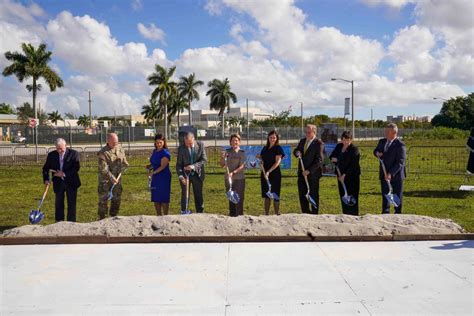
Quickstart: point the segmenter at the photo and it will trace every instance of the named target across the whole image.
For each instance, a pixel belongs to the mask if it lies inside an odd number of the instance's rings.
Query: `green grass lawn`
[[[470,232],[474,232],[474,194],[459,192],[458,187],[465,180],[463,176],[421,175],[417,178],[411,175],[405,182],[404,199],[404,213],[426,215],[442,218],[450,218],[461,225]],[[40,166],[23,167],[0,167],[0,186],[1,190],[0,207],[0,229],[28,224],[28,212],[37,207],[37,200],[41,195],[43,189]],[[123,177],[123,194],[120,215],[155,215],[147,186],[147,179],[144,168],[130,168]],[[83,186],[78,190],[78,222],[89,222],[97,219],[97,177],[96,168],[82,168],[80,173]],[[204,187],[205,211],[209,213],[227,214],[228,204],[225,195],[223,183],[223,175],[220,171],[207,175]],[[380,184],[375,172],[362,174],[361,182],[360,209],[361,215],[369,213],[379,214],[381,210]],[[324,177],[321,181],[320,197],[321,197],[320,213],[335,214],[342,213],[337,191],[337,186],[335,177]],[[260,181],[258,175],[254,170],[247,174],[245,205],[245,214],[258,215],[263,214],[263,203],[260,192]],[[299,204],[297,195],[296,178],[293,171],[285,171],[282,185],[281,206],[282,213],[292,213],[299,212]],[[171,207],[171,214],[178,214],[180,191],[177,177],[173,172]],[[42,224],[54,223],[54,193],[50,192],[43,207],[46,217]],[[195,209],[191,200],[191,209]]]

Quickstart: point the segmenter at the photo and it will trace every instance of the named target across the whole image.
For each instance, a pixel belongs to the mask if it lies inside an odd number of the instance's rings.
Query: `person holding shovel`
[[[245,151],[240,149],[241,137],[237,134],[232,134],[229,141],[231,147],[227,149],[222,153],[220,161],[220,166],[228,169],[225,175],[225,186],[227,191],[233,194],[229,200],[229,216],[235,217],[243,214],[245,187],[245,170],[246,156]]]
[[[79,153],[72,149],[66,147],[66,142],[63,138],[58,138],[55,144],[56,150],[48,153],[47,158],[42,170],[44,184],[49,186],[51,182],[50,173],[52,173],[52,177],[53,189],[55,193],[55,222],[64,221],[65,218],[64,209],[65,194],[67,199],[67,221],[76,222],[76,208],[77,192],[81,184],[80,178],[78,173],[80,168]]]
[[[281,174],[280,165],[282,160],[285,155],[283,149],[279,144],[279,134],[273,130],[268,135],[266,144],[262,149],[260,155],[256,156],[263,162],[262,171],[260,176],[261,180],[261,194],[264,199],[264,214],[269,216],[271,202],[273,201],[273,206],[275,215],[280,215],[279,203],[280,199],[281,183],[282,176]]]
[[[350,131],[344,131],[341,136],[341,141],[335,148],[329,157],[334,164],[336,164],[336,175],[338,179],[338,187],[341,200],[343,214],[358,216],[359,212],[359,206],[360,174],[361,174],[359,162],[360,158],[360,154],[358,148],[352,144],[352,135]],[[346,188],[346,193],[344,189],[343,182]],[[352,200],[348,198],[350,196]]]
[[[189,191],[190,184],[192,184],[196,213],[204,213],[203,186],[205,175],[205,165],[207,162],[207,157],[204,145],[201,141],[196,141],[193,133],[189,132],[184,137],[184,144],[178,147],[176,170],[181,186],[182,191],[181,202],[181,210],[183,214],[188,214]]]
[[[168,215],[170,199],[171,185],[171,172],[169,166],[171,155],[168,149],[166,138],[161,134],[157,134],[154,139],[155,143],[155,148],[149,160],[150,164],[145,167],[149,170],[149,175],[151,178],[150,188],[151,194],[151,201],[153,202],[158,216]]]
[[[405,164],[406,162],[406,145],[397,137],[398,129],[397,124],[391,123],[385,127],[385,138],[379,140],[377,147],[373,151],[374,156],[380,159],[379,176],[381,182],[382,200],[382,214],[390,214],[390,202],[386,196],[391,193],[397,197],[397,205],[395,205],[395,213],[401,214],[402,210],[402,204],[403,182],[406,176]],[[393,192],[390,192],[389,184],[390,182]]]
[[[322,141],[317,138],[317,129],[316,125],[308,124],[305,130],[305,138],[300,139],[298,146],[294,149],[293,153],[296,158],[300,159],[300,163],[298,167],[298,188],[300,204],[302,213],[318,214],[319,204],[319,182],[322,175],[322,165],[324,153],[324,145]]]
[[[108,212],[111,217],[118,215],[121,201],[122,187],[121,177],[123,172],[129,165],[126,158],[125,151],[119,143],[117,134],[113,133],[109,133],[107,136],[107,143],[98,153],[98,191],[99,195],[98,210],[98,215],[100,220],[105,218]],[[111,199],[110,212],[108,208],[108,200]]]

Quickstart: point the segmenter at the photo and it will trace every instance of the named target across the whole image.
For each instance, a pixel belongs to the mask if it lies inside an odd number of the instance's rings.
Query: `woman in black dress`
[[[281,161],[284,156],[283,148],[279,144],[279,136],[276,131],[272,131],[268,134],[267,143],[262,149],[260,155],[256,157],[259,158],[263,161],[263,167],[271,185],[271,189],[272,193],[276,193],[280,198],[281,182],[281,174],[280,165]],[[271,200],[266,194],[268,191],[268,185],[262,170],[260,177],[261,177],[261,192],[264,199],[264,205],[265,215],[269,215]],[[275,215],[280,215],[279,206],[279,202],[274,200],[273,203]]]
[[[474,172],[474,128],[472,128],[470,133],[470,137],[469,137],[466,145],[469,151],[469,157],[468,161],[467,170],[468,174],[473,174]]]
[[[359,215],[359,201],[360,179],[360,164],[359,166],[360,154],[358,148],[352,144],[352,135],[350,131],[343,131],[341,138],[341,142],[337,144],[330,156],[331,161],[339,168],[341,175],[340,177],[336,174],[338,181],[339,194],[341,199],[343,214],[354,215]],[[341,181],[346,185],[347,194],[354,197],[356,202],[354,205],[350,206],[344,203],[342,200],[344,193],[343,187]]]

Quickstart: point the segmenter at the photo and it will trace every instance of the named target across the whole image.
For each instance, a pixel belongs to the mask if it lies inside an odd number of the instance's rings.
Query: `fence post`
[[[130,131],[131,127],[129,125],[128,128],[128,157],[130,157],[130,151],[131,153],[130,146]]]

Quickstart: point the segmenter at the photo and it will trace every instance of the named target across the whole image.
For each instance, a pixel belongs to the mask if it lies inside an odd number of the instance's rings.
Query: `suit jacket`
[[[64,186],[68,189],[76,189],[80,187],[81,183],[78,172],[80,168],[79,153],[72,149],[67,148],[64,155],[63,168],[62,170],[65,174],[64,180],[59,177],[52,177],[53,187],[55,193],[59,192],[60,189]],[[50,181],[50,169],[55,170],[60,170],[60,166],[59,153],[55,150],[47,154],[47,158],[42,170],[43,177],[43,181]]]
[[[296,152],[299,151],[301,152],[303,162],[306,170],[311,171],[309,176],[320,177],[322,176],[322,165],[324,154],[324,145],[321,140],[315,138],[308,147],[306,153],[304,151],[304,147],[306,142],[306,138],[302,138],[299,142],[298,146],[294,149],[293,153],[295,157],[297,157]],[[302,175],[301,165],[298,161],[298,176]]]
[[[345,153],[342,153],[343,144],[339,142],[336,146],[332,153],[331,152],[330,158],[338,158],[337,165],[340,170],[341,174],[345,174],[347,178],[350,177],[357,176],[361,174],[359,161],[360,159],[360,154],[358,148],[352,144],[348,146],[348,147]],[[337,170],[336,173],[337,176]]]
[[[382,159],[384,163],[387,173],[391,174],[391,181],[400,181],[406,178],[406,171],[405,167],[406,163],[406,147],[404,143],[398,138],[394,140],[386,152],[384,153],[385,146],[387,142],[387,138],[384,138],[379,140],[378,144],[374,151],[374,156],[377,151],[383,153]],[[384,175],[382,167],[380,165],[379,170],[379,177],[382,181],[384,179]]]
[[[188,165],[194,166],[194,171],[202,181],[205,177],[205,165],[207,162],[207,156],[205,150],[204,144],[200,141],[196,141],[194,147],[195,145],[194,152],[194,158],[191,160],[189,149],[184,145],[179,146],[178,151],[177,158],[176,169],[178,176],[184,176],[184,167]]]

